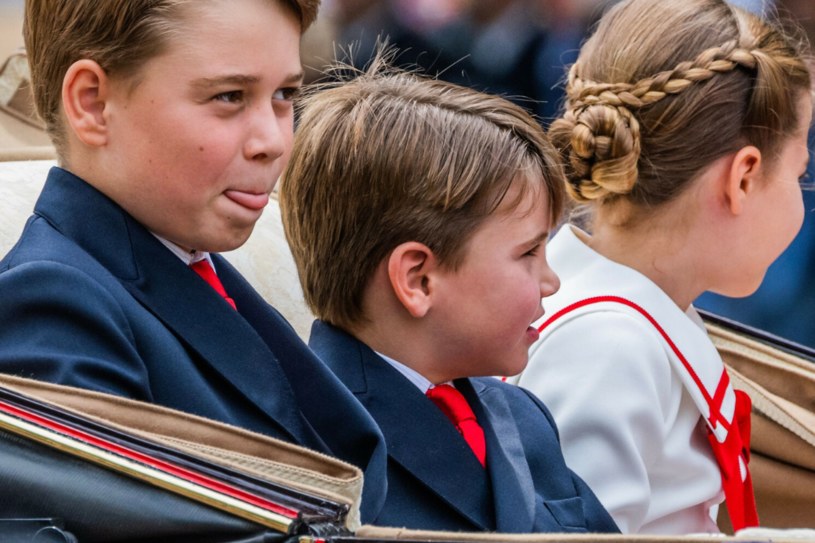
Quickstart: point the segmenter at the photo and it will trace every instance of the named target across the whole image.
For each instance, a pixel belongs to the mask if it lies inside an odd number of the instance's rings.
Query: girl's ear
[[[62,91],[62,103],[67,122],[80,141],[90,146],[103,146],[107,141],[108,136],[105,107],[109,92],[109,79],[104,69],[96,62],[88,59],[82,59],[72,64],[67,71],[63,80]]]
[[[750,145],[742,148],[734,154],[729,166],[724,191],[725,201],[731,213],[739,216],[743,211],[745,200],[755,189],[759,179],[762,162],[762,155],[760,150],[754,146]]]
[[[424,317],[432,305],[432,287],[429,276],[438,265],[437,260],[431,249],[419,242],[406,242],[396,247],[391,253],[387,262],[387,273],[395,295],[411,316],[418,318]]]

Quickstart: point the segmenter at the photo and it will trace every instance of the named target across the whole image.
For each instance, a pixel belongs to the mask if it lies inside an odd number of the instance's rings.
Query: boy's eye
[[[242,101],[243,97],[243,91],[234,90],[220,93],[216,95],[212,98],[214,101],[218,101],[228,103],[237,103]]]
[[[300,87],[289,87],[280,89],[273,94],[273,99],[278,100],[290,101],[296,98],[300,91]]]
[[[525,253],[524,252],[524,256],[537,256],[540,245],[536,245],[530,249]]]

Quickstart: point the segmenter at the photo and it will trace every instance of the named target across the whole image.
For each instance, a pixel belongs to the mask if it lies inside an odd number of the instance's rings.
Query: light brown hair
[[[577,201],[606,205],[624,200],[641,210],[651,209],[679,194],[706,165],[746,145],[755,145],[771,162],[787,137],[800,126],[797,107],[801,96],[812,91],[805,41],[785,32],[780,26],[719,0],[624,0],[604,15],[569,72],[565,113],[551,125],[549,134],[565,160],[569,194]]]
[[[397,245],[413,240],[429,246],[442,265],[455,270],[464,259],[467,243],[477,228],[500,205],[513,182],[519,182],[522,194],[505,204],[504,208],[517,206],[526,191],[534,190],[547,199],[553,222],[559,218],[564,198],[562,169],[556,153],[539,124],[525,111],[505,99],[389,67],[381,55],[365,73],[338,85],[309,94],[300,102],[300,118],[291,159],[281,181],[280,204],[287,238],[292,249],[308,306],[320,318],[345,329],[365,321],[362,308],[363,295],[375,270]]]
[[[37,110],[60,156],[64,156],[65,128],[60,118],[61,92],[64,75],[73,63],[82,59],[93,59],[112,77],[129,78],[135,76],[147,61],[165,50],[174,30],[183,24],[186,5],[194,5],[202,0],[26,0],[23,31],[31,72],[31,79]],[[279,3],[298,15],[303,32],[316,18],[320,0],[271,0]]]

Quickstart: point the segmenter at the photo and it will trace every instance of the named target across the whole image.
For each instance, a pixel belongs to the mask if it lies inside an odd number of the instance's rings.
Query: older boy
[[[365,411],[297,337],[291,328],[216,251],[235,249],[248,238],[290,153],[292,137],[292,99],[303,78],[298,49],[301,34],[315,18],[318,0],[72,0],[28,0],[24,30],[37,106],[58,152],[60,167],[52,169],[21,239],[0,264],[0,371],[107,392],[161,404],[243,427],[332,454],[368,470],[362,509],[363,521],[377,510],[383,494],[385,457],[379,430]]]
[[[526,112],[502,99],[449,84],[381,68],[381,60],[365,75],[306,98],[290,164],[283,178],[280,208],[308,303],[319,319],[312,329],[310,345],[370,411],[384,433],[388,450],[388,490],[384,508],[372,522],[383,525],[446,530],[497,530],[503,532],[559,532],[616,531],[616,527],[593,493],[564,463],[554,425],[546,408],[526,391],[485,376],[518,374],[527,363],[527,350],[538,334],[530,324],[542,316],[541,298],[557,291],[558,279],[545,262],[544,243],[562,205],[562,174],[554,152],[537,123]]]

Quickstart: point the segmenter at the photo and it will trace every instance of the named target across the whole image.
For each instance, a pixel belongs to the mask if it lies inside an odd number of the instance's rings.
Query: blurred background
[[[384,37],[401,51],[397,64],[416,68],[440,78],[505,96],[531,111],[545,127],[556,114],[562,99],[562,84],[567,66],[575,60],[580,44],[595,21],[616,0],[323,0],[319,19],[304,37],[303,56],[309,80],[318,79],[324,66],[336,55],[357,66],[362,66],[370,57],[378,37]],[[697,306],[815,348],[815,288],[809,285],[815,278],[815,190],[805,190],[804,196],[807,213],[803,228],[791,246],[771,267],[761,288],[752,296],[742,299],[729,299],[706,293],[696,302]],[[773,11],[805,30],[811,42],[815,42],[815,0],[733,0],[734,4],[759,12]],[[21,26],[23,0],[0,0],[0,62],[22,45]],[[815,182],[811,173],[808,182]]]
[[[22,33],[22,22],[23,0],[0,0],[0,63],[18,48],[23,46],[21,31]]]

